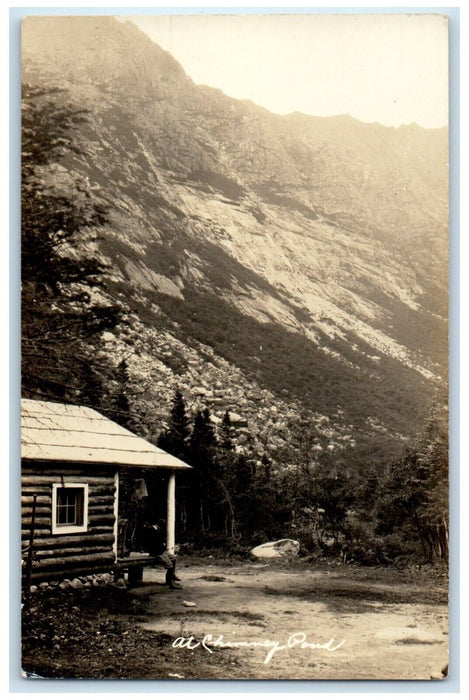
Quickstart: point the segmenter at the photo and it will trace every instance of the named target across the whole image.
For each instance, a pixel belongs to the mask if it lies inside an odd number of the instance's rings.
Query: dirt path
[[[270,565],[245,563],[241,565],[225,567],[220,565],[191,565],[181,568],[184,590],[170,591],[161,584],[163,577],[161,570],[145,570],[145,586],[130,592],[132,596],[145,598],[150,611],[146,621],[141,623],[146,629],[169,635],[171,646],[179,638],[179,643],[193,646],[194,665],[203,659],[204,666],[221,653],[230,667],[230,677],[270,679],[428,679],[442,669],[448,660],[447,611],[444,582],[430,582],[423,572],[405,573],[382,569],[356,569],[352,567],[289,570]],[[222,649],[216,646],[217,642],[242,644]],[[175,665],[174,673],[184,677],[184,670]],[[195,607],[186,607],[183,601],[196,603]],[[212,635],[203,646],[201,642],[206,635]],[[313,648],[319,644],[330,648]]]

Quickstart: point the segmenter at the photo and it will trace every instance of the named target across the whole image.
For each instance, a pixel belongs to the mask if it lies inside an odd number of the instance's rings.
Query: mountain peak
[[[108,93],[118,93],[145,99],[162,99],[178,84],[188,85],[192,83],[178,62],[129,21],[121,22],[110,16],[31,16],[23,19],[22,32],[23,62],[37,63],[40,56],[41,67],[52,70],[64,80],[78,84],[84,82],[96,86]]]

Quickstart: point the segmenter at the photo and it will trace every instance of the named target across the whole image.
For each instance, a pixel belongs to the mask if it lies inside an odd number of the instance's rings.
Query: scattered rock
[[[195,602],[187,601],[183,601],[183,605],[186,607],[196,607],[196,603]]]
[[[127,587],[125,580],[123,578],[119,578],[116,582],[111,584],[112,586],[117,588],[126,589]]]
[[[232,424],[237,426],[238,427],[242,426],[246,427],[247,425],[247,420],[239,414],[235,412],[230,412],[229,415],[230,420]]]
[[[82,589],[84,586],[83,582],[80,579],[76,578],[72,580],[70,584],[71,588],[76,589]]]

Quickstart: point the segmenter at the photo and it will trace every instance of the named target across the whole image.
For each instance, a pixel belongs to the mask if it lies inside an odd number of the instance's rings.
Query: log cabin
[[[56,580],[101,572],[128,570],[141,579],[143,557],[130,553],[119,557],[118,547],[119,499],[119,479],[123,467],[140,477],[142,469],[160,470],[166,474],[167,502],[167,549],[174,552],[175,542],[175,486],[176,472],[189,469],[190,466],[88,407],[35,400],[23,399],[21,403],[21,479],[22,551],[24,567],[23,579],[26,583]]]

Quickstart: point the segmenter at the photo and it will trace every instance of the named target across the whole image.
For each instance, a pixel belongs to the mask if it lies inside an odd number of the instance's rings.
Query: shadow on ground
[[[266,586],[262,588],[262,592],[267,595],[297,598],[323,604],[330,610],[339,613],[345,613],[350,612],[356,614],[369,612],[375,609],[377,604],[388,605],[416,604],[423,605],[444,605],[448,601],[444,590],[439,588],[431,590],[425,590],[399,585],[384,588],[374,585],[351,582],[346,586],[329,579],[325,583],[317,584],[312,587],[297,587],[289,589]]]

